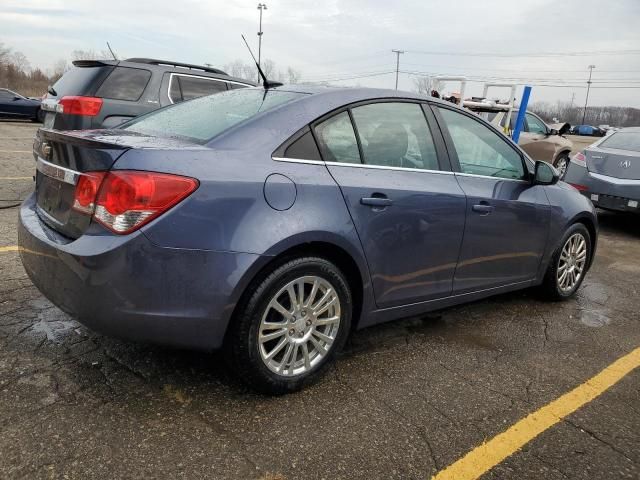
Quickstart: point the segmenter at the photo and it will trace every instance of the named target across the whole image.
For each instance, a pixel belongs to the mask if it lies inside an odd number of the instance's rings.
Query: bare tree
[[[415,91],[421,94],[425,95],[430,96],[434,85],[434,79],[429,76],[421,76],[414,78],[414,87]]]
[[[64,59],[59,59],[59,60],[55,62],[51,70],[51,75],[52,77],[57,79],[61,77],[69,68],[69,66],[68,62]]]
[[[288,67],[286,72],[287,78],[287,83],[292,84],[296,84],[300,82],[301,78],[301,73],[297,70],[291,67]]]
[[[84,50],[78,49],[71,52],[72,61],[79,60],[105,60],[113,58],[111,54],[108,50],[104,50],[97,52],[94,50]]]
[[[0,65],[7,63],[11,52],[11,50],[9,47],[5,47],[3,43],[0,42]]]
[[[18,70],[27,72],[26,71],[30,70],[30,63],[27,58],[22,52],[17,51],[10,54],[8,62],[14,65]]]

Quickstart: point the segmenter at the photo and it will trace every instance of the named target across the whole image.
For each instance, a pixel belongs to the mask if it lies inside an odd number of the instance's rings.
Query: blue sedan
[[[13,91],[2,88],[0,91],[0,118],[17,119],[27,119],[38,122],[43,122],[44,114],[41,109],[41,101],[36,99],[25,97]]]
[[[223,349],[241,378],[260,391],[282,393],[297,390],[321,376],[353,329],[538,285],[550,299],[567,299],[577,291],[592,262],[597,240],[597,219],[590,201],[558,178],[558,172],[546,162],[533,162],[518,147],[485,121],[455,105],[401,91],[283,86],[266,90],[259,88],[242,89],[192,100],[139,117],[118,129],[65,132],[40,129],[33,147],[37,165],[36,192],[25,201],[20,212],[19,239],[24,267],[35,285],[55,304],[93,329],[121,337],[191,348]]]

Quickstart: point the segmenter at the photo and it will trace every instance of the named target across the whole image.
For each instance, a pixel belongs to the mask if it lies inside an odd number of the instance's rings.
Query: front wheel
[[[553,256],[546,272],[542,287],[547,297],[553,300],[563,300],[572,296],[580,286],[587,271],[591,255],[591,238],[587,229],[582,223],[576,223],[569,228],[563,237],[562,241]]]
[[[559,155],[554,164],[554,166],[558,169],[559,173],[559,179],[563,179],[566,173],[569,163],[569,155],[566,153],[562,153],[564,154]]]
[[[234,319],[227,346],[228,358],[241,379],[257,390],[272,394],[281,394],[298,390],[321,376],[344,344],[350,330],[352,307],[352,297],[347,281],[342,273],[334,264],[323,258],[305,257],[292,260],[276,268],[256,286],[250,287],[253,291]]]

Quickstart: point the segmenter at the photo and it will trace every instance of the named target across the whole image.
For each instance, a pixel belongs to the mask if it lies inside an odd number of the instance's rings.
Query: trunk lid
[[[34,141],[33,152],[37,163],[36,180],[36,197],[38,214],[45,223],[63,235],[75,239],[84,233],[91,223],[91,216],[72,209],[75,193],[75,188],[79,178],[83,173],[95,171],[109,171],[120,156],[130,149],[177,149],[194,148],[194,144],[173,138],[162,138],[119,129],[109,130],[90,130],[62,132],[40,128]]]
[[[593,147],[587,149],[585,152],[588,170],[592,172],[612,177],[623,179],[632,179],[636,180],[640,179],[640,153],[626,150]]]

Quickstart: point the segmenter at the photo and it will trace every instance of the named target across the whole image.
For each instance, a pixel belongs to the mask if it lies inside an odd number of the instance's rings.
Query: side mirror
[[[550,135],[559,135],[559,131],[555,129],[551,129],[549,130],[548,130],[547,134]]]
[[[560,175],[557,169],[548,163],[543,161],[536,161],[533,182],[534,185],[551,185],[556,184],[559,180]]]
[[[13,101],[16,101],[21,99],[22,98],[18,96],[14,96],[13,99]]]

